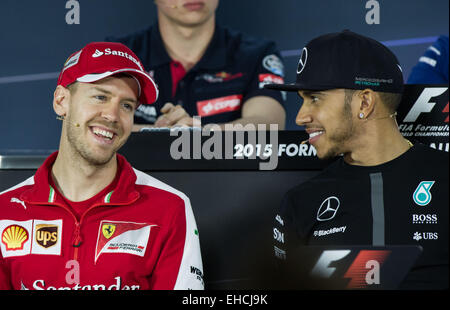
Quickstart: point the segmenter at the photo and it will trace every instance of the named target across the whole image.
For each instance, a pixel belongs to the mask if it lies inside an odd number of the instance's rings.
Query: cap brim
[[[268,89],[284,91],[288,91],[295,92],[299,90],[304,89],[299,85],[294,83],[292,84],[266,84],[265,83],[264,88]]]
[[[316,85],[316,86],[299,83],[293,83],[291,84],[268,84],[264,85],[264,88],[275,90],[294,92],[296,92],[302,90],[318,90],[316,91],[325,90],[329,90],[331,89],[342,88],[338,86],[322,85]]]
[[[103,73],[97,74],[87,74],[81,77],[77,78],[78,82],[92,83],[113,75],[120,73],[128,73],[137,79],[139,83],[140,92],[139,97],[139,103],[145,103],[149,104],[153,103],[157,100],[159,93],[158,87],[151,77],[146,73],[142,71],[136,69],[130,68],[126,68],[113,71],[108,71]]]

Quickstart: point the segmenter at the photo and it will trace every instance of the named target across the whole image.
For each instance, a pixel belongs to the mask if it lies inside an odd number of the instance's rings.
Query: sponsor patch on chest
[[[101,221],[99,226],[96,249],[95,256],[95,263],[101,254],[106,253],[123,253],[135,255],[143,257],[145,254],[150,234],[151,228],[158,225],[153,225],[146,223],[123,222],[119,221]]]
[[[31,254],[50,255],[61,255],[62,224],[62,220],[46,220],[32,219],[26,221],[0,220],[0,235],[1,241],[0,246],[1,252],[3,257],[7,257],[22,256]]]
[[[241,102],[243,98],[243,95],[233,95],[201,101],[197,101],[197,109],[198,115],[203,117],[229,112],[236,111],[240,110],[241,106]]]

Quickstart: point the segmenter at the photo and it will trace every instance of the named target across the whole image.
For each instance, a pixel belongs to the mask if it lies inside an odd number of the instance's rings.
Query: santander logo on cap
[[[102,56],[104,53],[100,51],[97,49],[96,50],[92,55],[92,57],[96,58]]]
[[[111,48],[107,48],[103,50],[105,51],[101,51],[97,49],[95,51],[92,55],[93,58],[97,58],[102,56],[104,55],[106,56],[111,55],[123,57],[133,61],[143,72],[144,70],[142,66],[138,60],[137,60],[131,55],[126,52],[118,50],[112,50]]]
[[[151,77],[144,69],[139,59],[133,52],[133,51],[123,44],[114,42],[93,42],[88,44],[82,49],[74,53],[67,59],[59,76],[57,84],[66,87],[75,82],[92,83],[113,75],[121,73],[127,73],[136,79],[139,87],[139,103],[144,103],[151,104],[157,100],[159,92],[157,86]]]

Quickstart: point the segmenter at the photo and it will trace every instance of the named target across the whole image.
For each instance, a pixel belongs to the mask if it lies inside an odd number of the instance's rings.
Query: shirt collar
[[[136,179],[137,178],[131,166],[122,155],[117,154],[118,166],[118,180],[115,187],[112,191],[107,193],[103,199],[103,203],[106,205],[124,205],[132,203],[140,197],[135,187]],[[21,200],[27,201],[38,204],[53,204],[60,200],[56,196],[56,191],[51,186],[49,180],[50,174],[53,164],[57,157],[58,152],[55,152],[50,155],[38,169],[34,177],[34,185],[29,189],[23,192],[21,196]]]
[[[216,23],[214,34],[203,56],[198,63],[194,66],[193,70],[198,69],[222,69],[226,64],[227,59],[226,58],[227,51],[226,40],[226,31]],[[160,33],[158,23],[155,23],[150,30],[150,69],[173,62],[165,49]],[[159,48],[153,48],[155,47],[161,47]]]

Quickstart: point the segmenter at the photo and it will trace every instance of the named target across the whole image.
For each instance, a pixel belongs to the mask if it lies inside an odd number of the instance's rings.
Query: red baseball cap
[[[137,80],[139,87],[139,104],[144,103],[151,104],[157,100],[159,91],[156,84],[148,74],[144,70],[144,68],[138,57],[127,47],[121,43],[109,42],[93,42],[88,44],[80,50],[72,54],[67,60],[58,78],[57,84],[66,87],[72,83],[77,82],[91,83],[119,73],[126,73],[132,76]]]

